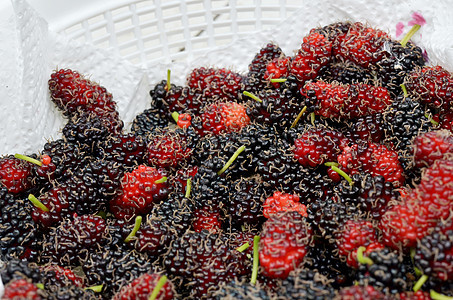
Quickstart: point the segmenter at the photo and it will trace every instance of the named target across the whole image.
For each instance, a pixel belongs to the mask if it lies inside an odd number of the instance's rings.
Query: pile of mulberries
[[[185,83],[176,85],[170,76],[149,86],[150,106],[137,115],[128,128],[121,119],[112,94],[104,87],[71,69],[60,69],[51,74],[49,82],[50,99],[66,119],[61,138],[49,141],[36,153],[7,153],[0,158],[0,275],[5,288],[4,298],[53,299],[420,299],[453,297],[453,148],[452,115],[453,75],[442,67],[428,65],[422,49],[406,38],[403,42],[392,39],[388,33],[359,22],[339,22],[313,29],[301,38],[300,47],[289,55],[272,41],[257,50],[245,73],[213,66],[189,69]]]

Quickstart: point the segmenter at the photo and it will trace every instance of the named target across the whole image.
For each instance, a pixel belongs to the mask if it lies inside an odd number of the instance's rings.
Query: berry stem
[[[250,283],[255,286],[257,279],[259,264],[259,248],[260,236],[254,236],[253,247],[253,266],[251,279]]]
[[[336,162],[327,162],[326,161],[325,166],[330,167],[334,166],[338,167],[340,165]]]
[[[42,162],[36,159],[29,157],[25,155],[19,154],[16,153],[14,156],[15,158],[27,161],[31,163],[35,164],[39,166],[42,166]]]
[[[400,85],[400,86],[402,89],[404,96],[405,97],[409,96],[408,95],[407,89],[405,85],[403,84]]]
[[[282,83],[288,80],[285,78],[276,78],[274,79],[269,80],[273,83]]]
[[[140,228],[142,220],[142,217],[140,216],[138,216],[135,218],[135,222],[134,227],[130,234],[126,237],[124,241],[127,243],[131,241],[134,236],[135,238],[135,236],[137,232]]]
[[[191,178],[188,178],[187,181],[186,185],[186,189],[185,198],[189,198],[190,197],[192,182],[191,183]]]
[[[412,291],[417,292],[428,279],[428,276],[426,275],[422,275],[419,279],[415,284]]]
[[[401,45],[404,47],[405,47],[407,43],[410,39],[421,27],[422,26],[418,24],[414,24],[412,28],[410,30],[404,37],[401,41]]]
[[[45,288],[44,284],[40,283],[36,283],[35,286],[39,289],[44,290]]]
[[[310,115],[310,120],[312,125],[315,126],[315,114],[313,111]]]
[[[328,162],[324,164],[327,166],[330,166],[332,170],[336,172],[348,181],[351,186],[353,185],[353,182],[350,176],[336,166],[331,163]]]
[[[430,290],[430,296],[432,300],[453,300],[453,297],[447,296],[439,293],[433,290]]]
[[[165,176],[155,181],[154,182],[154,183],[158,183],[159,185],[159,183],[163,183],[167,181],[167,176],[166,178]]]
[[[33,195],[31,194],[29,194],[28,198],[32,203],[34,206],[40,209],[45,212],[49,212],[49,209]]]
[[[243,146],[239,147],[227,162],[220,171],[217,172],[218,175],[220,175],[225,172],[239,155],[239,154],[245,150],[245,145],[241,145]]]
[[[171,115],[174,121],[177,123],[179,119],[179,113],[175,111],[176,112],[172,112]]]
[[[307,109],[307,106],[304,106],[292,124],[290,128],[294,128],[297,124],[300,119]]]
[[[171,81],[170,83],[171,75],[171,71],[169,68],[167,71],[167,83],[166,88],[168,92],[171,88]]]
[[[236,249],[238,252],[242,252],[246,250],[250,246],[248,242],[246,242],[246,243],[242,245]]]
[[[103,288],[103,284],[94,286],[86,287],[85,286],[85,290],[91,290],[95,292],[95,293],[99,293],[101,292]]]
[[[167,277],[166,275],[162,275],[158,281],[151,294],[148,299],[149,300],[153,300],[157,299],[157,297],[160,291],[166,282],[167,281]]]
[[[363,255],[363,254],[367,247],[361,246],[357,249],[357,259],[360,264],[365,264],[372,265],[374,263],[370,258]]]
[[[432,123],[434,127],[436,127],[440,124],[438,122],[431,118],[431,116],[427,113],[426,112],[424,116]]]
[[[258,102],[262,102],[262,100],[260,98],[253,94],[249,92],[245,91],[243,91],[243,93],[244,95],[249,97],[253,99]]]
[[[419,268],[415,267],[415,263],[414,259],[416,254],[416,248],[412,247],[410,250],[410,256],[412,264],[413,266],[414,264],[414,271],[417,277],[418,276],[422,276],[423,274],[420,270]]]

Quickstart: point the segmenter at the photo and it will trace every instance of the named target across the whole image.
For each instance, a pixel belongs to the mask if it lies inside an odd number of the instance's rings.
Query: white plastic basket
[[[169,62],[190,60],[212,48],[229,44],[240,38],[272,27],[282,22],[304,5],[303,1],[297,0],[238,0],[234,1],[216,0],[160,0],[60,1],[44,0],[28,0],[48,21],[50,29],[64,34],[68,37],[82,43],[90,43],[97,47],[114,49],[118,54],[135,64],[150,66],[157,62]]]

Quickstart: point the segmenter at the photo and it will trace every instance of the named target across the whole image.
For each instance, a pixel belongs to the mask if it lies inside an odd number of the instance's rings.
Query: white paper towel
[[[86,74],[109,90],[117,103],[120,115],[128,126],[136,114],[148,107],[150,99],[148,92],[152,85],[165,78],[166,69],[171,68],[173,81],[182,84],[186,75],[191,68],[206,65],[232,68],[237,71],[246,71],[248,64],[259,49],[269,41],[275,42],[289,55],[298,49],[303,37],[311,28],[342,20],[361,21],[386,31],[396,38],[397,31],[407,32],[414,17],[422,16],[427,22],[413,38],[415,42],[427,51],[431,64],[441,64],[449,70],[453,71],[453,31],[452,21],[448,14],[453,6],[450,1],[427,2],[422,0],[402,1],[391,0],[371,2],[366,0],[328,0],[307,2],[305,6],[296,12],[287,20],[274,28],[237,41],[228,46],[215,48],[192,61],[181,63],[136,66],[114,53],[104,49],[98,49],[90,45],[80,44],[48,29],[48,24],[30,6],[25,0],[12,0],[14,15],[1,23],[2,39],[0,43],[5,44],[8,40],[9,48],[0,52],[2,56],[10,58],[1,62],[2,70],[0,79],[8,84],[1,86],[0,95],[3,106],[0,112],[0,154],[31,153],[39,151],[47,140],[59,138],[65,121],[50,100],[47,88],[47,81],[55,68],[70,68]]]

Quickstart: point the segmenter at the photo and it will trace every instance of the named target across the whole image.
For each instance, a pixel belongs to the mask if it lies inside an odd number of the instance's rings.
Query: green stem
[[[167,280],[167,276],[166,275],[162,275],[164,276],[161,276],[148,299],[149,300],[153,300],[157,299],[157,297],[160,291],[165,284]]]
[[[173,119],[176,123],[178,122],[179,114],[179,113],[175,111],[176,112],[172,112],[171,115]]]
[[[372,265],[374,262],[368,257],[363,256],[363,254],[367,247],[361,246],[357,249],[357,259],[360,264],[365,264]]]
[[[45,288],[44,284],[40,283],[36,283],[35,286],[39,289],[44,290]]]
[[[166,88],[167,86],[167,90],[168,92],[171,88],[171,81],[170,83],[171,75],[171,71],[169,68],[167,71],[167,84]]]
[[[253,246],[253,266],[251,279],[250,283],[253,285],[255,285],[257,280],[259,264],[259,248],[260,236],[256,236],[254,237]]]
[[[419,279],[415,284],[412,291],[417,292],[428,279],[428,276],[426,275],[422,275]]]
[[[401,45],[404,47],[405,47],[407,43],[410,39],[421,27],[419,24],[415,24],[411,29],[405,36],[401,41]]]
[[[243,91],[243,93],[244,95],[249,97],[253,99],[258,102],[262,102],[262,100],[253,94],[249,92],[245,91]]]
[[[433,119],[432,119],[428,113],[425,113],[425,114],[424,116],[436,127],[440,124],[437,122]]]
[[[140,228],[142,220],[142,217],[140,216],[138,216],[135,218],[135,222],[134,227],[130,234],[126,237],[124,241],[127,243],[131,241],[134,236],[135,238],[135,236],[137,232]]]
[[[400,87],[401,87],[403,91],[404,97],[407,97],[408,95],[407,89],[405,85],[403,84],[401,84]]]
[[[40,209],[45,212],[49,212],[49,209],[33,195],[31,194],[29,194],[28,198],[32,203],[34,206]]]
[[[330,167],[334,166],[338,167],[340,165],[336,162],[326,162],[324,165],[328,167]]]
[[[430,290],[430,296],[432,300],[453,300],[453,297],[447,296],[439,293],[433,290]]]
[[[287,81],[287,79],[285,78],[277,78],[269,80],[273,83],[281,83]]]
[[[167,181],[167,176],[166,178],[165,176],[153,182],[158,184],[160,183],[163,183]]]
[[[304,106],[298,115],[295,120],[292,124],[290,128],[294,128],[297,124],[300,119],[307,109],[307,106]]]
[[[15,154],[14,157],[19,159],[24,160],[37,165],[40,166],[42,166],[42,162],[36,159],[20,154]]]
[[[241,145],[243,146],[239,147],[228,161],[223,167],[220,171],[217,172],[218,175],[220,175],[225,172],[239,155],[239,154],[245,150],[245,145]]]
[[[192,184],[191,178],[188,178],[187,181],[186,185],[186,189],[185,198],[189,198],[190,196]]]
[[[99,293],[101,292],[103,288],[103,284],[94,286],[86,287],[85,290],[91,290],[95,292],[95,293]]]
[[[313,111],[310,115],[311,124],[314,126],[315,124],[315,114]]]
[[[242,245],[236,249],[237,251],[242,252],[244,251],[250,246],[248,242],[246,242],[246,243]]]
[[[353,182],[350,176],[348,175],[343,171],[336,166],[332,165],[330,166],[332,170],[336,172],[348,181],[350,185],[353,185]]]

